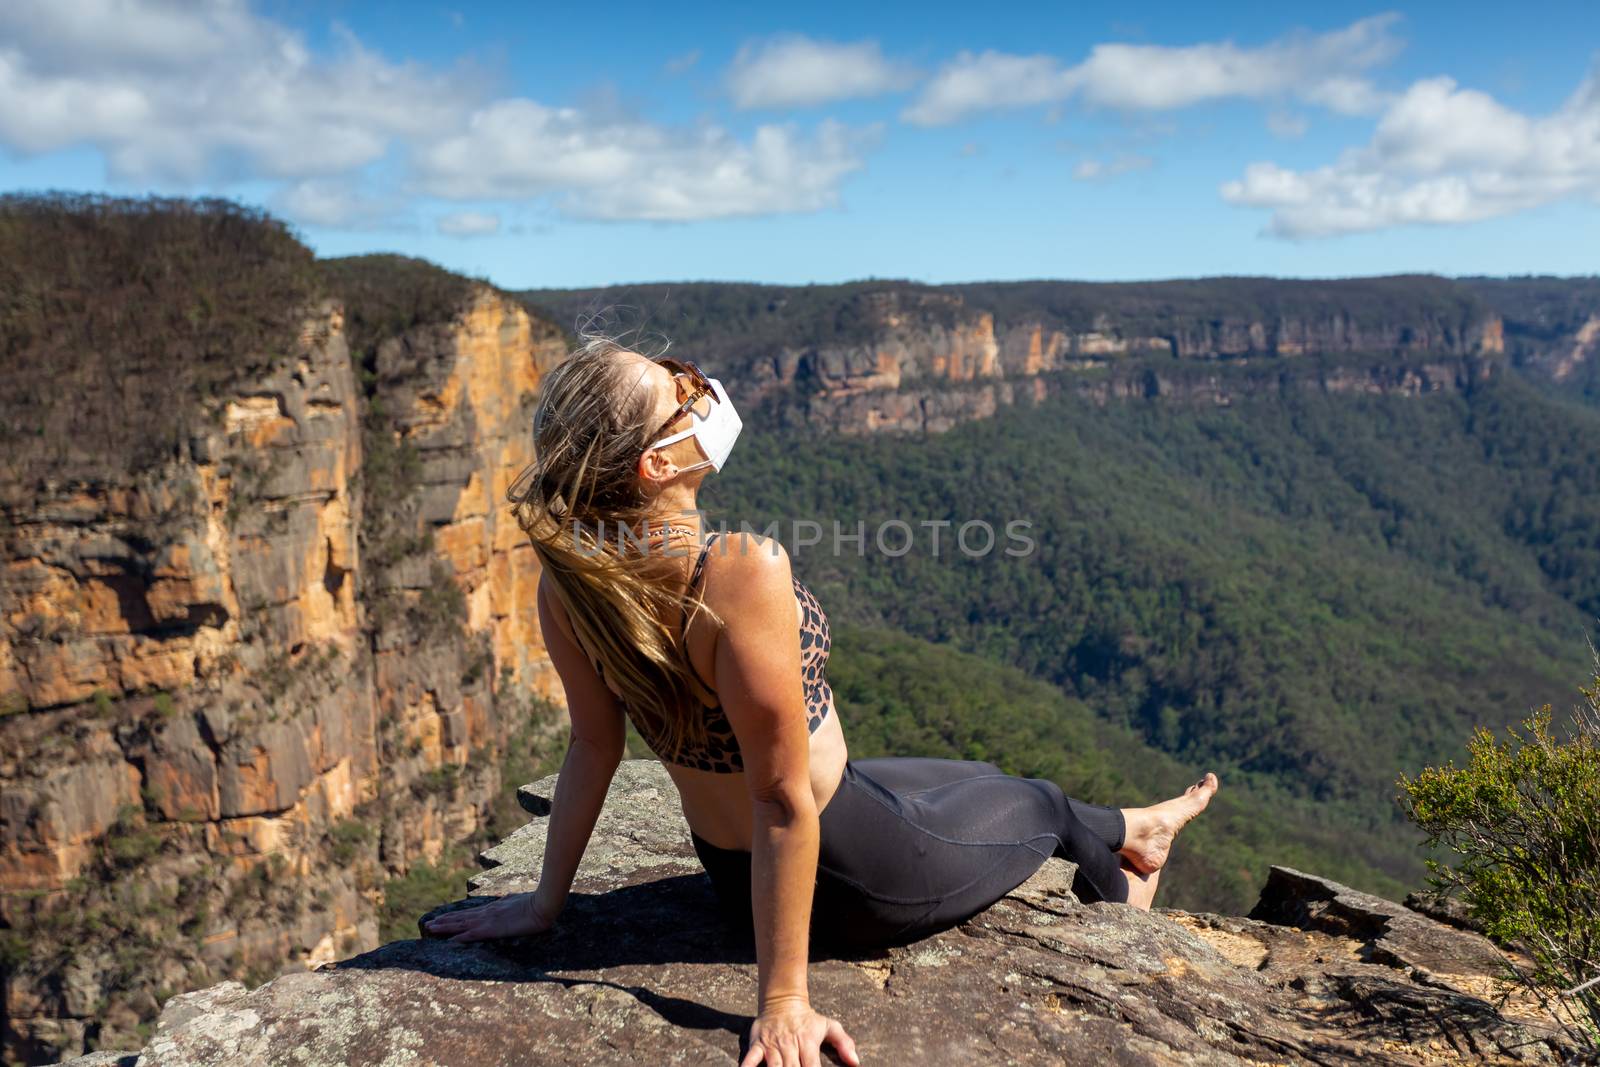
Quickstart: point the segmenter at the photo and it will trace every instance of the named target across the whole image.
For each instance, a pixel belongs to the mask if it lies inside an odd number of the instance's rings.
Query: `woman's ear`
[[[657,488],[674,477],[678,471],[677,465],[667,457],[662,449],[648,449],[641,455],[637,469],[638,477],[648,486]]]

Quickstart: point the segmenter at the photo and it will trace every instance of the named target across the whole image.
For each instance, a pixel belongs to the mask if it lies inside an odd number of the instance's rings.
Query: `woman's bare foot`
[[[1149,807],[1122,810],[1125,820],[1125,843],[1120,853],[1138,874],[1152,874],[1159,871],[1166,863],[1174,839],[1187,823],[1204,810],[1221,784],[1214,773],[1208,773],[1182,795]]]
[[[1144,910],[1151,910],[1160,875],[1159,870],[1146,874],[1139,872],[1124,858],[1121,863],[1121,868],[1128,882],[1128,892],[1127,903]]]

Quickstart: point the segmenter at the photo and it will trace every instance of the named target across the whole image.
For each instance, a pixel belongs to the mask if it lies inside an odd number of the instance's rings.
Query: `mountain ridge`
[[[1256,278],[1222,278],[1143,283],[1022,282],[932,285],[878,280],[804,287],[711,283],[665,283],[572,290],[526,290],[516,294],[531,307],[574,330],[599,313],[598,329],[613,327],[651,347],[666,339],[691,350],[712,371],[736,376],[751,401],[780,408],[789,420],[845,432],[936,431],[1065,390],[1106,399],[1167,395],[1212,404],[1280,385],[1263,384],[1281,377],[1328,391],[1420,392],[1461,388],[1504,367],[1523,369],[1587,397],[1599,379],[1600,279],[1457,281],[1423,274],[1319,282]],[[1255,380],[1233,381],[1222,375],[1254,365]],[[1513,311],[1508,320],[1490,297],[1499,296]],[[1326,366],[1348,361],[1360,370]]]

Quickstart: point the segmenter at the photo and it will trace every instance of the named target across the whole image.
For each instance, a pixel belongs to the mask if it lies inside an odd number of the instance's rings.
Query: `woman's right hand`
[[[859,1067],[860,1062],[854,1041],[838,1021],[817,1012],[804,1003],[795,1003],[767,1009],[758,1016],[751,1027],[748,1050],[738,1067],[821,1067],[821,1047],[824,1041],[832,1044],[841,1061],[851,1067]]]
[[[544,902],[539,900],[537,892],[521,892],[507,895],[489,903],[455,910],[437,916],[425,924],[424,931],[428,936],[463,942],[532,935],[546,931],[554,924],[555,916]]]

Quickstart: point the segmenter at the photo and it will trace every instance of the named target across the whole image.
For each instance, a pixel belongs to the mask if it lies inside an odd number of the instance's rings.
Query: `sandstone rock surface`
[[[1312,875],[1276,867],[1251,918],[1080,903],[1070,892],[1072,866],[1055,859],[999,903],[957,928],[901,948],[848,956],[814,953],[810,976],[812,1002],[845,1023],[867,1064],[1132,1064],[1558,1063],[1559,1045],[1546,1020],[1514,999],[1502,1012],[1490,1004],[1495,950],[1480,937]],[[541,937],[470,945],[434,940],[401,941],[309,973],[286,975],[250,991],[234,982],[173,998],[136,1061],[139,1067],[196,1067],[217,1064],[699,1064],[736,1062],[757,995],[751,947],[720,924],[708,881],[695,862],[670,779],[655,761],[625,761],[614,781],[567,911],[555,929]],[[480,896],[530,889],[536,882],[554,776],[522,789],[533,821],[482,857],[488,868],[472,885]]]

